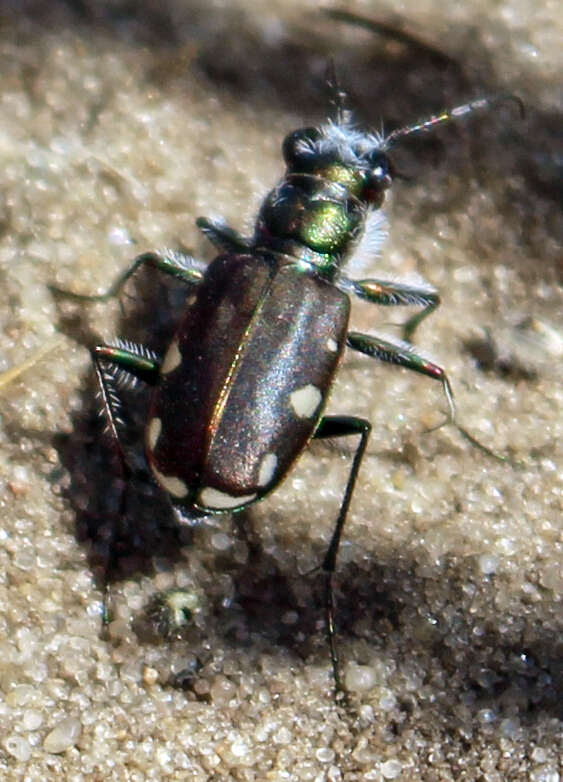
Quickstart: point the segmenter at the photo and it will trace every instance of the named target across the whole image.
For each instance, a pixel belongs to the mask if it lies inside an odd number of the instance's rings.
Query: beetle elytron
[[[252,238],[243,237],[220,220],[198,219],[198,226],[221,252],[208,267],[185,255],[172,251],[147,253],[137,257],[104,295],[92,296],[64,293],[82,301],[106,300],[116,295],[139,266],[148,264],[192,287],[195,295],[162,359],[134,343],[122,342],[94,347],[93,356],[111,434],[125,475],[129,473],[118,435],[119,413],[117,387],[120,374],[141,380],[154,387],[145,436],[146,456],[154,477],[180,512],[207,514],[238,511],[270,494],[283,479],[311,439],[359,436],[332,537],[322,564],[325,580],[327,633],[336,688],[341,688],[335,633],[332,581],[342,532],[371,429],[369,421],[355,417],[322,415],[344,347],[421,373],[442,382],[453,420],[454,408],[450,385],[442,368],[417,354],[408,342],[348,331],[350,294],[379,305],[419,305],[422,310],[404,324],[406,341],[420,322],[440,304],[438,294],[432,287],[374,279],[351,280],[341,270],[353,257],[378,252],[385,234],[382,206],[394,174],[387,153],[398,140],[479,109],[486,109],[508,96],[478,99],[385,135],[358,129],[344,105],[344,94],[334,85],[336,116],[319,127],[298,129],[283,140],[286,174],[261,205]]]

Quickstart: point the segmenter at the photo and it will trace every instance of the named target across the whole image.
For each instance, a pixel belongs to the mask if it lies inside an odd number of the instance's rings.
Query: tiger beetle
[[[92,355],[110,432],[125,479],[131,475],[119,435],[120,417],[119,386],[124,377],[142,381],[153,388],[145,435],[146,458],[155,479],[180,515],[234,513],[266,497],[282,482],[310,441],[355,436],[358,440],[329,545],[322,562],[327,635],[336,692],[343,691],[336,641],[333,580],[341,537],[371,429],[370,421],[355,416],[323,414],[345,347],[440,381],[449,406],[449,420],[453,422],[455,410],[451,386],[443,368],[418,354],[409,342],[416,328],[441,303],[437,291],[429,285],[373,278],[352,280],[341,269],[357,257],[377,254],[386,235],[382,207],[395,173],[387,153],[400,140],[479,110],[486,110],[513,96],[504,94],[474,100],[386,134],[359,129],[345,105],[345,94],[333,80],[335,116],[318,127],[303,127],[286,136],[282,147],[286,170],[279,184],[266,196],[260,208],[252,237],[244,237],[220,219],[198,218],[197,225],[220,253],[207,267],[189,255],[173,251],[148,252],[138,256],[103,295],[84,295],[53,289],[78,301],[105,301],[118,295],[127,280],[142,266],[150,266],[186,284],[193,293],[168,349],[161,358],[139,344],[123,341],[95,346]],[[415,305],[422,309],[404,323],[404,341],[348,331],[351,295],[380,306]]]

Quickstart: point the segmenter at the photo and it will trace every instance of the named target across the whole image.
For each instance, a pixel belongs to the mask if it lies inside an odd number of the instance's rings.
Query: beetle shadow
[[[563,676],[560,634],[541,625],[540,619],[522,608],[521,615],[514,615],[512,624],[518,631],[510,631],[510,616],[495,614],[494,621],[473,616],[468,606],[466,586],[474,583],[467,567],[452,560],[438,569],[434,580],[448,584],[448,599],[443,612],[430,617],[423,613],[428,580],[415,575],[418,563],[372,565],[367,573],[351,563],[338,571],[337,627],[339,635],[346,639],[364,640],[366,659],[357,662],[371,664],[375,648],[385,655],[386,637],[394,636],[391,646],[398,642],[400,659],[416,661],[418,669],[430,672],[439,669],[447,682],[443,694],[443,702],[435,707],[455,710],[460,702],[469,705],[474,714],[487,706],[496,710],[498,718],[511,715],[517,703],[519,716],[531,723],[543,714],[563,719]],[[480,583],[482,591],[490,594],[490,601],[483,597],[483,603],[494,604],[498,590],[493,577]],[[458,718],[452,713],[454,723]]]
[[[425,705],[441,722],[458,725],[460,704],[476,720],[479,712],[491,708],[498,720],[513,716],[516,704],[521,725],[532,725],[545,714],[562,719],[563,683],[559,637],[542,628],[534,616],[513,617],[520,630],[517,637],[500,629],[507,617],[486,625],[484,633],[467,607],[464,587],[472,576],[455,562],[445,563],[434,578],[448,583],[448,601],[443,614],[426,617],[423,610],[427,581],[415,575],[416,562],[409,566],[401,555],[402,565],[371,563],[368,571],[351,562],[337,569],[334,582],[336,594],[336,638],[343,669],[349,660],[366,665],[391,657],[400,677],[403,665],[408,678],[412,660],[417,670],[442,679],[446,683],[433,703]],[[245,564],[236,564],[228,553],[216,557],[214,565],[218,572],[230,574],[234,586],[232,600],[228,607],[215,606],[205,620],[205,645],[200,640],[186,646],[187,660],[196,648],[221,648],[240,661],[242,649],[256,662],[264,652],[275,658],[282,650],[302,668],[314,662],[330,671],[329,647],[326,639],[322,572],[318,569],[305,575],[291,572],[263,544],[254,526],[251,509],[234,516],[238,535],[248,544],[249,556]],[[394,723],[398,733],[409,726],[409,715],[419,707],[416,690],[397,704],[403,718]],[[198,674],[190,670],[187,675],[169,679],[171,685],[190,690]],[[483,590],[491,590],[491,603],[497,591],[493,579],[482,584]],[[313,561],[322,562],[325,550],[314,545]],[[205,668],[206,659],[197,662]],[[452,617],[451,606],[457,606]]]
[[[498,623],[487,623],[485,632],[476,632],[476,620],[467,609],[464,588],[471,576],[455,562],[445,564],[435,578],[445,581],[453,595],[447,604],[457,606],[454,618],[449,608],[426,621],[424,614],[412,609],[413,605],[424,606],[425,580],[414,575],[417,565],[372,564],[367,572],[352,562],[338,569],[334,580],[337,596],[335,617],[338,649],[343,667],[351,649],[356,663],[373,665],[374,659],[392,656],[398,668],[415,660],[417,669],[431,672],[447,681],[442,696],[430,707],[442,716],[449,714],[453,725],[459,721],[456,711],[462,702],[475,716],[483,709],[492,708],[499,718],[512,716],[517,703],[519,719],[531,725],[544,714],[563,719],[563,671],[561,667],[561,643],[558,635],[542,628],[538,620],[526,614],[513,620],[520,629],[518,634],[504,632],[501,628],[506,617],[499,617]],[[305,664],[311,657],[329,667],[329,650],[324,631],[323,581],[321,572],[299,576],[284,574],[277,563],[261,552],[262,564],[252,557],[252,566],[241,570],[236,580],[237,604],[243,615],[247,634],[280,646]],[[414,708],[418,696],[414,693],[398,706],[406,717]],[[493,603],[496,587],[493,578],[481,586],[489,591]],[[321,562],[325,551],[319,549],[314,558]],[[235,638],[225,633],[224,639],[235,644]]]

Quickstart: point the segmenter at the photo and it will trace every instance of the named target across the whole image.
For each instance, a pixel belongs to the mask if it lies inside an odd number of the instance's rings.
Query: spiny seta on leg
[[[384,300],[382,292],[377,300],[379,305],[409,305],[424,307],[428,305],[428,297],[437,295],[437,289],[417,274],[413,273],[408,275],[391,275],[385,278],[370,278],[371,282],[389,289]],[[362,298],[360,286],[361,281],[350,279],[343,275],[337,282],[339,288],[350,295],[354,294]]]
[[[136,376],[129,372],[124,368],[110,363],[106,360],[104,363],[104,379],[110,379],[110,385],[114,385],[116,389],[129,391],[137,387],[139,380]],[[115,339],[107,343],[107,347],[113,347],[127,351],[137,356],[153,361],[158,362],[159,358],[155,352],[142,344],[119,338]]]
[[[181,269],[188,270],[197,270],[205,274],[207,268],[207,264],[197,259],[193,256],[182,251],[169,248],[165,248],[162,250],[158,251],[157,255],[164,259],[169,261]]]

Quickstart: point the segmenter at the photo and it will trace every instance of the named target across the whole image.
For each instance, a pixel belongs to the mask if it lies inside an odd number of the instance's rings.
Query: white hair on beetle
[[[343,163],[363,168],[366,164],[366,156],[375,151],[383,150],[385,146],[384,136],[374,131],[367,133],[357,129],[351,124],[329,120],[319,128],[320,137],[316,139],[305,138],[298,141],[298,149],[301,154],[314,155],[324,155],[332,153]]]
[[[356,275],[362,272],[375,258],[379,256],[388,235],[387,220],[384,212],[380,209],[367,209],[363,223],[363,230],[355,245],[353,250],[346,264],[346,272]]]

